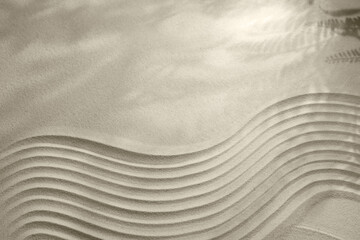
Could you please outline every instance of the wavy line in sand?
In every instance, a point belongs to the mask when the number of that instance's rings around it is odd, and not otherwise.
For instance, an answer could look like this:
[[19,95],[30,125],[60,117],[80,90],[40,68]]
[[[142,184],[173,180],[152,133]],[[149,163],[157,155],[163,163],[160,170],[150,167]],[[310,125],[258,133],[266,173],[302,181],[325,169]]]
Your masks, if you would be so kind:
[[[1,152],[1,206],[8,213],[0,217],[10,220],[12,227],[8,232],[17,239],[35,234],[38,229],[47,224],[52,226],[61,221],[56,216],[61,216],[65,219],[58,228],[70,230],[69,222],[75,221],[74,238],[79,240],[82,230],[96,229],[90,237],[98,239],[108,235],[110,240],[119,237],[141,239],[154,237],[186,239],[190,238],[205,239],[216,237],[227,238],[240,231],[238,238],[250,236],[263,225],[272,225],[278,215],[289,215],[282,206],[294,204],[291,212],[302,205],[294,202],[308,202],[309,198],[304,197],[295,201],[297,195],[311,195],[311,186],[318,182],[322,183],[313,195],[328,191],[339,191],[345,187],[357,195],[359,168],[358,152],[360,140],[359,119],[359,97],[340,94],[309,94],[288,99],[269,107],[256,116],[235,135],[213,147],[198,152],[167,156],[139,154],[83,139],[69,138],[62,136],[43,136],[26,139],[13,144]],[[265,223],[259,219],[265,214],[270,219]],[[337,181],[342,187],[337,188],[332,181]],[[62,211],[56,208],[56,204],[63,206]],[[46,213],[53,217],[45,217]]]

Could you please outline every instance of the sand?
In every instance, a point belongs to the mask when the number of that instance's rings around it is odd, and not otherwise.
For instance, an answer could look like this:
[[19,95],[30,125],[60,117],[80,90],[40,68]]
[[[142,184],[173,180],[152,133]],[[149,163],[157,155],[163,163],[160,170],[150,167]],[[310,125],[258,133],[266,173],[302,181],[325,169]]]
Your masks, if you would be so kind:
[[355,0],[334,1],[259,0],[225,1],[105,1],[93,0],[37,1],[3,0],[0,4],[0,155],[0,239],[267,239],[360,240],[360,164],[360,87],[359,83],[360,69],[360,3]]

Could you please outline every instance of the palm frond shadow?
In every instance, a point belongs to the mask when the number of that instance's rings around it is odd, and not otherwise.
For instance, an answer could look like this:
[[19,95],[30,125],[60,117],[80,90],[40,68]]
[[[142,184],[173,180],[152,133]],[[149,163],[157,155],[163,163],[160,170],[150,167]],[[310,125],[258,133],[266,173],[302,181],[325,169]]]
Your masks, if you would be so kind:
[[352,49],[339,52],[330,56],[326,57],[325,62],[328,63],[332,64],[341,63],[355,63],[360,62],[360,48],[358,49]]
[[317,22],[317,27],[320,28],[328,28],[333,32],[336,34],[343,36],[348,36],[356,38],[356,39],[360,40],[360,16],[356,16],[358,17],[348,17],[344,19],[332,18]]

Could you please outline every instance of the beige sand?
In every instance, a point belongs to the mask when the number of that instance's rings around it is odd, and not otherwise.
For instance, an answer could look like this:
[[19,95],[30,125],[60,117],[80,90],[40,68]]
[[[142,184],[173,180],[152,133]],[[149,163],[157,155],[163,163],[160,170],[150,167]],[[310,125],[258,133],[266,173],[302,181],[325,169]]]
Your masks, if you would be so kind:
[[334,1],[259,0],[225,1],[135,1],[103,0],[25,1],[3,0],[0,4],[0,184],[0,239],[268,239],[344,239],[360,240],[360,155],[360,47],[359,0]]

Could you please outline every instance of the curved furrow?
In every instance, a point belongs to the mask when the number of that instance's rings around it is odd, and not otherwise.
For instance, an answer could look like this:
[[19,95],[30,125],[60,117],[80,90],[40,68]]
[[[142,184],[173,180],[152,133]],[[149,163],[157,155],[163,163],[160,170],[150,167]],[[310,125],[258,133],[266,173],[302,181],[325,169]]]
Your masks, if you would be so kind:
[[[49,237],[56,236],[63,236],[67,238],[55,238],[55,240],[59,239],[70,240],[101,240],[104,238],[94,236],[80,232],[76,232],[71,228],[65,227],[56,223],[50,222],[51,223],[41,222],[36,222],[29,226],[24,227],[21,232],[17,234],[13,234],[10,239],[19,240],[41,240],[37,237],[45,235]],[[107,239],[112,240],[119,240],[117,239],[126,240],[134,240],[139,238],[129,237],[125,235],[121,235],[117,236],[108,237]],[[52,240],[53,238],[47,238],[45,236],[44,240]],[[68,235],[68,232],[73,233]]]
[[[131,178],[118,173],[114,171],[108,171],[88,165],[85,160],[80,164],[73,165],[74,160],[70,159],[54,157],[45,155],[40,157],[33,157],[21,159],[15,163],[2,169],[2,181],[6,180],[10,175],[26,173],[25,169],[45,167],[48,166],[57,167],[71,171],[77,171],[81,174],[91,173],[90,175],[96,178],[101,178],[100,180],[108,180],[109,183],[117,184],[125,187],[145,189],[162,189],[162,187],[175,188],[181,188],[190,186],[192,185],[177,187],[175,182],[165,176],[163,178],[155,179]],[[360,132],[358,126],[342,122],[340,126],[338,122],[311,122],[309,123],[304,123],[296,125],[282,131],[282,133],[289,131],[295,131],[295,134],[300,131],[304,132],[308,132],[307,127],[315,128],[319,130],[326,129],[338,130],[346,128],[350,128],[349,132]],[[186,180],[185,177],[191,176],[193,185],[200,184],[196,180],[197,175],[199,175],[214,168],[219,166],[218,162],[214,167],[213,165],[207,166],[201,165],[203,171],[189,172],[184,176],[179,177],[175,176],[172,178],[179,178],[178,181],[183,180],[182,183]],[[230,160],[221,158],[223,166]],[[157,185],[156,188],[146,188],[147,183],[153,186]],[[215,178],[217,173],[212,172],[207,173]],[[266,140],[262,143],[258,144],[260,146],[265,144],[269,139],[262,137]],[[166,184],[162,184],[163,179],[167,180]],[[305,129],[295,129],[300,127],[305,127]],[[129,182],[136,183],[138,184],[129,184]],[[24,163],[19,166],[18,163]]]
[[[197,152],[168,156],[138,154],[84,139],[61,136],[34,137],[19,141],[2,153],[0,182],[3,187],[0,199],[1,208],[6,209],[6,213],[0,213],[2,219],[10,220],[12,227],[11,232],[26,237],[36,234],[35,223],[56,221],[59,214],[67,215],[60,228],[71,229],[69,222],[76,221],[74,231],[85,232],[94,225],[100,228],[88,237],[100,238],[95,232],[100,232],[111,239],[121,236],[125,238],[176,238],[180,239],[215,236],[223,238],[257,236],[266,229],[271,230],[281,223],[277,216],[289,215],[281,209],[286,205],[296,206],[299,202],[297,195],[301,196],[319,182],[324,183],[316,191],[329,187],[328,192],[337,189],[330,182],[336,181],[345,186],[353,186],[353,193],[359,188],[359,150],[360,140],[359,97],[340,94],[309,94],[284,100],[267,108],[252,119],[237,133],[221,143],[211,148]],[[54,213],[51,217],[45,219],[45,213],[36,217],[41,209],[40,201],[47,210],[47,214]],[[63,206],[64,212],[57,213],[56,204]],[[115,170],[124,167],[124,175]],[[48,209],[51,199],[54,204],[53,209]],[[90,163],[85,160],[89,157],[93,157]],[[156,175],[146,179],[152,172]],[[67,153],[65,157],[61,158],[62,153]],[[134,165],[128,163],[134,159]],[[93,186],[102,187],[97,190]],[[118,158],[122,163],[117,164]],[[156,164],[150,163],[159,160]]]
[[[81,207],[85,204],[75,204],[75,202],[55,200],[50,198],[43,198],[40,196],[37,198],[33,198],[32,200],[26,199],[20,203],[11,203],[17,208],[9,207],[7,208],[12,210],[5,213],[15,218],[24,213],[24,208],[28,211],[34,211],[34,206],[37,211],[44,210],[48,204],[53,202],[55,206],[61,207],[64,211],[66,207],[71,208],[70,213],[76,213],[76,209],[81,209],[82,212],[78,213],[79,216],[86,216],[86,219],[97,216],[96,219],[103,218],[105,222],[113,222],[113,224],[123,222],[146,225],[156,225],[164,224],[162,225],[176,224],[188,221],[192,221],[195,219],[175,219],[175,214],[170,218],[163,218],[154,222],[155,218],[146,218],[134,221],[135,219],[134,215],[130,215],[126,218],[122,217],[115,218],[113,212],[118,216],[123,216],[128,215],[123,212],[111,211],[103,212],[95,211],[93,207],[87,207],[89,208]],[[320,165],[319,169],[323,169],[333,167],[336,163],[341,164],[346,164],[346,167],[352,167],[359,170],[360,166],[358,161],[352,161],[345,158],[341,160],[328,160],[328,158],[323,159],[325,155],[320,155],[316,157],[313,155],[308,156],[308,158],[293,159],[292,162],[294,166],[287,166],[286,170],[290,172],[298,168],[311,164],[316,164]],[[272,175],[275,175],[278,179],[271,179],[271,176],[264,180],[262,183],[263,185],[266,180],[268,185],[273,182],[274,184],[279,180],[279,176],[276,176],[277,172],[282,172],[282,170],[277,168]],[[9,217],[9,221],[10,226],[14,225]],[[88,217],[84,212],[88,213]],[[290,162],[285,164],[290,165]],[[279,167],[284,169],[284,166]],[[40,203],[42,204],[36,204],[36,202]],[[16,214],[12,211],[18,212]],[[24,205],[23,209],[21,205]]]
[[[316,171],[312,173],[308,172],[302,176],[298,179],[294,179],[284,187],[284,189],[277,191],[271,199],[263,198],[259,199],[252,207],[248,207],[243,211],[236,211],[235,216],[225,222],[219,223],[211,229],[204,230],[203,232],[198,235],[192,235],[198,239],[209,239],[209,237],[200,238],[204,235],[211,236],[213,237],[218,235],[224,238],[224,235],[232,231],[237,230],[238,236],[245,236],[250,234],[263,224],[264,220],[282,211],[281,206],[288,203],[293,203],[292,200],[297,193],[302,193],[306,199],[311,193],[308,189],[319,183],[337,182],[341,185],[340,190],[346,189],[348,184],[354,186],[348,190],[354,192],[356,191],[359,197],[359,175],[354,176],[330,173],[325,170],[322,172]],[[323,184],[323,187],[328,187],[328,190],[335,190],[335,186],[327,186]],[[293,186],[296,181],[300,182],[292,189],[288,186]],[[254,212],[257,214],[252,214],[248,212]],[[274,226],[272,222],[268,224]],[[320,190],[324,192],[324,189]],[[240,237],[235,239],[241,239]],[[289,191],[283,190],[288,189]]]
[[[280,113],[289,118],[293,113],[295,117],[306,116],[302,114],[308,113],[313,114],[318,111],[326,112],[326,108],[327,109],[334,111],[336,107],[342,108],[342,112],[346,113],[345,109],[350,112],[357,113],[359,109],[351,106],[328,104],[312,104],[311,107],[316,109],[305,109],[310,106],[297,106],[291,109],[288,109]],[[97,159],[98,165],[112,164],[108,166],[110,169],[122,167],[118,170],[123,174],[125,174],[130,172],[135,174],[145,170],[134,166],[129,166],[120,162],[115,159],[100,158],[98,159],[95,157],[86,153],[85,152],[86,161],[96,162]],[[187,168],[185,173],[181,173],[184,175],[191,169],[193,172],[195,167],[202,169],[207,167],[203,165],[199,166],[203,161],[208,163],[223,153],[217,153],[219,154],[208,159],[206,158],[199,162],[195,162],[190,165],[176,166],[172,166],[172,168],[159,168],[161,173],[159,177],[160,178],[165,175],[166,178],[167,169],[169,172],[169,176],[177,176],[175,171],[179,168]],[[19,158],[22,156],[17,156],[22,153],[26,156],[31,157],[31,156],[36,156],[36,152],[32,155],[28,153],[25,149],[24,149],[5,157],[1,162],[1,168],[3,169],[9,165],[13,164]],[[60,151],[54,156],[63,157],[67,151],[72,151],[68,153],[73,153],[69,156],[79,156],[81,152],[74,151],[70,150],[61,150],[64,148],[55,148],[54,146],[48,147],[42,146],[41,150],[42,149],[47,152],[51,150],[56,150]],[[276,115],[278,117],[272,117],[265,120],[268,122],[262,122],[261,126],[268,126],[272,124],[278,124],[281,119],[280,116]],[[247,135],[239,141],[243,144],[238,144],[231,148],[235,150],[247,144],[250,140],[254,139]],[[254,138],[259,138],[262,133],[258,133],[258,129],[253,129],[252,133],[256,135],[256,133],[260,134]],[[148,173],[154,175],[154,168],[146,169]],[[35,147],[31,147],[28,149],[35,150],[40,148],[40,146]],[[223,151],[226,152],[230,150],[230,149]],[[223,159],[221,161],[217,161],[222,163]]]
[[84,232],[78,231],[72,228],[71,226],[69,227],[64,226],[60,224],[49,222],[51,223],[43,222],[34,222],[24,226],[21,230],[21,231],[14,233],[10,235],[10,239],[22,239],[27,239],[32,236],[44,233],[48,233],[48,235],[52,235],[61,236],[60,238],[62,238],[68,240],[99,240],[99,238],[97,238]]
[[[353,184],[349,181],[337,182],[338,186],[335,185],[335,181],[331,181],[334,185],[327,187],[327,190],[323,189],[322,191],[304,192],[298,191],[297,195],[301,195],[302,199],[297,199],[294,197],[287,198],[279,208],[279,210],[274,210],[272,214],[266,218],[264,217],[259,221],[260,223],[251,231],[244,236],[240,238],[238,236],[242,235],[242,227],[236,225],[225,233],[213,239],[250,239],[248,238],[262,239],[274,231],[283,223],[290,218],[292,214],[312,200],[312,198],[316,197],[325,193],[331,193],[331,195],[337,195],[335,194],[343,195],[347,194],[360,200],[360,190],[358,186]],[[318,181],[308,185],[312,186],[317,184],[321,181]],[[351,185],[354,187],[350,189],[347,185]]]
[[[31,235],[26,237],[24,240],[69,240],[74,238],[72,237],[67,236],[69,235],[65,236],[70,238],[63,238],[59,236],[54,234],[54,231],[48,230],[47,231],[45,230],[46,231],[36,234],[31,234]],[[43,232],[49,232],[48,234]]]
[[[87,236],[92,237],[96,239],[101,239],[103,233],[106,232],[106,235],[114,237],[125,234],[118,230],[113,230],[105,225],[107,224],[99,221],[98,220],[96,224],[92,224],[89,220],[85,221],[79,218],[73,217],[73,214],[69,214],[66,210],[64,211],[53,211],[45,207],[46,210],[42,211],[29,212],[25,215],[23,219],[18,222],[14,225],[10,227],[9,232],[13,232],[13,238],[16,238],[16,235],[22,232],[22,229],[26,228],[27,225],[32,224],[39,222],[48,223],[55,223],[62,226],[66,228],[70,228],[80,233],[86,233]],[[126,224],[122,225],[119,225],[117,229],[126,228]],[[90,219],[93,218],[90,216],[86,216]]]
[[[280,168],[283,168],[285,164],[290,164],[295,161],[301,163],[305,162],[307,158],[311,157],[311,161],[315,161],[317,162],[321,161],[334,162],[326,159],[338,159],[335,161],[343,161],[356,166],[359,160],[354,160],[354,158],[359,158],[358,154],[350,154],[347,152],[343,152],[333,151],[327,150],[329,151],[322,151],[310,152],[308,153],[293,159],[289,159],[289,161],[286,161],[284,165],[280,164]],[[36,200],[40,200],[37,198],[42,198],[52,200],[60,194],[50,195],[48,190],[43,192],[34,193],[31,197],[26,196],[22,196],[19,201],[11,201],[11,205],[8,206],[8,209],[16,208],[22,204],[24,204],[29,201]],[[135,219],[135,212],[128,212],[120,211],[117,209],[110,209],[106,212],[106,207],[102,206],[101,209],[108,214],[116,213],[118,215],[124,216],[128,215],[130,218]],[[146,220],[150,224],[156,224],[149,219],[158,220],[162,220],[166,222],[165,223],[174,217],[174,213],[171,213],[170,218],[166,219],[166,215],[162,213],[160,219],[156,218],[159,217],[151,214]],[[85,201],[83,202],[79,201],[77,206],[84,206],[89,205],[88,209],[96,209],[97,205],[90,205]],[[262,183],[267,182],[268,185],[270,182],[276,184],[275,180],[271,180],[268,176]],[[67,201],[74,204],[77,202],[74,197],[70,197]],[[276,175],[276,172],[280,171],[278,167],[271,175]],[[61,195],[63,199],[65,195],[63,191],[60,195]],[[140,218],[145,216],[144,212],[140,217]],[[8,215],[9,211],[4,214]],[[253,180],[248,182],[253,182]]]
[[[37,158],[32,158],[28,159],[23,159],[25,164],[27,162],[29,162],[25,165],[29,167],[31,167],[31,165],[35,167],[38,166],[37,163],[29,163],[30,162],[26,160],[33,160],[33,162],[38,159],[39,162],[41,162],[41,160]],[[11,168],[10,168],[6,171],[3,172],[7,173],[2,175],[4,175],[3,178],[6,178],[6,176],[10,175],[16,170]],[[52,163],[50,164],[56,165],[56,161],[53,158],[49,157],[49,164]],[[318,122],[320,123],[312,123],[315,124],[320,124],[324,126],[327,125],[323,122]],[[78,167],[82,168],[87,169],[86,166],[81,166],[81,165],[74,169],[78,169]],[[336,126],[333,126],[332,129],[336,129]],[[193,174],[188,174],[193,176],[195,175]],[[21,167],[20,169],[21,171],[23,167]],[[139,186],[144,186],[140,184]],[[305,125],[303,124],[302,126],[305,126],[306,124]],[[102,176],[102,174],[98,175],[101,176]],[[142,188],[144,189],[144,187],[139,187]],[[65,163],[66,163],[65,159],[64,162]],[[114,179],[116,179],[115,177],[114,175]],[[206,168],[204,171],[207,170]],[[60,160],[63,161],[63,159]],[[6,170],[6,169],[7,168],[3,169]],[[157,183],[157,181],[154,182]],[[171,183],[170,186],[172,186]],[[351,126],[350,124],[349,126]],[[356,127],[355,125],[354,127]],[[30,166],[28,165],[30,164]],[[92,172],[91,170],[90,172]],[[118,174],[117,176],[119,176]],[[133,178],[132,180],[134,180]],[[40,165],[41,167],[41,164]]]
[[[22,197],[21,199],[27,199],[23,197]],[[113,209],[111,210],[109,211],[116,211]],[[60,194],[63,196],[65,194]],[[14,203],[14,201],[11,202]],[[120,213],[123,214],[125,213]],[[41,194],[41,193],[40,192],[40,194]]]
[[[275,184],[274,183],[274,185],[275,185]],[[252,200],[251,199],[251,201],[252,201]],[[242,203],[242,205],[243,205],[243,204]]]
[[302,235],[305,231],[305,233],[309,233],[313,235],[313,237],[317,237],[323,239],[325,237],[326,240],[342,240],[342,238],[337,237],[331,234],[323,232],[322,231],[309,228],[301,227],[297,226],[292,229],[292,236],[295,230],[295,237],[297,232],[302,232]]
[[[159,171],[159,177],[153,172],[156,175],[152,178],[156,182],[160,183],[161,186],[161,180],[164,179],[170,180],[169,175],[174,175],[170,178],[188,177],[187,176],[198,174],[205,171],[208,171],[217,167],[221,164],[223,164],[233,157],[231,157],[235,154],[239,154],[241,152],[235,153],[231,153],[235,151],[233,151],[228,150],[226,153],[222,155],[220,153],[219,158],[220,159],[214,159],[218,161],[210,161],[210,160],[205,164],[200,165],[196,166],[192,166],[191,170],[187,169],[189,168],[182,169],[183,171],[180,176],[177,176],[175,172],[168,172],[168,175],[166,175],[166,171]],[[267,142],[267,138],[263,136],[266,135],[266,131],[270,130],[277,125],[279,125],[283,124],[288,121],[291,121],[295,119],[307,116],[311,117],[315,115],[316,114],[332,114],[332,113],[325,112],[315,113],[317,112],[313,113],[302,114],[298,114],[297,116],[286,119],[279,122],[270,127],[269,127],[263,132],[257,136],[255,140],[259,139],[257,138],[265,139]],[[116,176],[120,176],[124,177],[125,180],[126,178],[127,177],[132,177],[132,180],[135,181],[133,177],[135,176],[124,176],[121,172],[107,171],[108,174],[113,174]],[[11,160],[10,166],[6,165],[2,167],[2,168],[4,172],[8,168],[13,168],[13,166],[17,161],[16,159],[12,161]],[[343,118],[347,116],[351,119],[356,117],[359,115],[355,114],[357,115],[347,115],[341,116],[338,118]],[[237,145],[241,145],[240,150],[244,149],[249,146],[252,142],[250,141],[249,145],[243,146],[240,144]],[[143,186],[144,182],[141,182],[141,179],[145,179],[147,177],[139,177],[140,181],[140,185]],[[227,156],[225,160],[223,155],[228,154],[233,154],[228,157]],[[50,154],[47,151],[46,157],[51,158]],[[172,182],[171,182],[166,181],[167,184],[172,186]],[[22,161],[26,161],[20,157],[16,158]],[[308,122],[309,125],[311,123],[306,120],[308,119],[303,119],[304,122]],[[102,171],[103,169],[104,168],[97,167],[97,169]],[[146,179],[145,185],[148,181],[152,181],[150,179]],[[82,163],[83,165],[85,161],[86,162],[86,158],[84,158]],[[89,164],[85,163],[86,166],[82,165],[87,168]],[[67,159],[63,158],[62,159],[66,160],[70,160],[70,158]],[[333,116],[329,116],[330,119],[330,117],[334,118],[335,115]],[[336,112],[335,114],[341,114]],[[315,121],[314,124],[318,124]],[[234,150],[238,149],[234,147]],[[156,180],[158,180],[159,178],[160,182]],[[60,156],[61,154],[57,155]],[[355,111],[355,109],[352,110]],[[327,116],[324,117],[327,118]],[[30,157],[32,156],[31,154]],[[151,173],[150,171],[149,174]]]
[[[277,211],[281,211],[280,207],[292,198],[299,192],[303,191],[308,193],[308,190],[303,190],[317,182],[321,182],[338,181],[343,183],[355,179],[358,181],[351,181],[357,183],[357,187],[359,187],[359,172],[354,172],[350,170],[328,169],[320,168],[320,171],[316,169],[309,169],[309,171],[304,174],[304,172],[300,173],[301,176],[289,182],[285,188],[290,190],[288,191],[281,189],[276,196],[270,199],[266,199],[262,198],[261,201],[266,205],[257,205],[257,208],[254,214],[248,214],[250,208],[246,208],[244,212],[239,212],[233,217],[225,221],[224,218],[217,218],[218,221],[212,221],[212,223],[205,227],[206,220],[200,223],[188,225],[190,229],[186,229],[181,225],[171,226],[167,226],[160,232],[153,226],[130,230],[131,226],[123,226],[121,230],[120,234],[126,234],[141,237],[171,237],[187,235],[206,230],[212,231],[213,228],[219,228],[222,224],[226,223],[226,227],[230,227],[229,221],[247,225],[244,229],[249,230],[256,227],[264,216],[260,216],[259,212],[263,212],[269,217]],[[73,221],[70,225],[69,221],[64,221],[64,225],[69,225],[74,226]],[[233,219],[239,217],[247,219],[243,221],[235,220]],[[107,233],[106,228],[102,228],[101,233],[106,234]],[[119,228],[115,228],[111,230],[111,232],[115,231]],[[301,181],[295,185],[294,181]],[[83,224],[92,225],[87,222]],[[290,189],[289,185],[294,187]],[[31,220],[29,224],[34,223]],[[14,232],[18,232],[17,228]],[[247,232],[243,231],[243,235]]]
[[[131,207],[129,210],[142,211],[149,211],[142,206],[144,200],[133,201],[128,199],[125,199],[115,191],[115,193],[111,193],[104,191],[98,190],[88,186],[85,186],[76,182],[70,182],[66,180],[61,180],[61,182],[65,182],[67,183],[66,187],[72,187],[73,191],[92,196],[93,199],[98,199],[99,204],[102,201],[112,206],[116,201],[116,205]],[[10,194],[5,192],[3,194],[5,201],[9,201],[16,195],[29,188],[33,188],[33,185],[37,187],[46,185],[47,186],[58,188],[60,179],[53,179],[45,178],[47,181],[40,177],[38,178],[30,179],[21,183],[16,186],[12,186],[9,191],[16,189],[18,190],[14,193]],[[188,202],[187,207],[194,207],[195,202],[201,206],[208,202],[209,194],[203,194],[203,198],[194,199],[188,196],[183,199],[179,199],[168,203],[162,202],[161,209],[163,211],[175,211],[184,209],[184,203]],[[245,180],[256,174],[257,168],[251,172],[246,169],[241,172],[233,171],[232,174],[236,177],[231,177],[225,176],[228,182],[220,181],[221,186],[219,187],[220,191],[224,191],[234,184],[231,182],[236,182],[239,184],[243,184]],[[295,142],[292,151],[298,152],[298,149],[301,143],[305,144],[326,143],[326,144],[331,143],[331,140],[323,141],[309,141],[304,143],[304,139],[300,142]],[[147,206],[153,209],[158,208],[158,203],[165,199],[154,198],[153,200],[147,199]],[[275,151],[272,155],[267,157],[267,162],[270,162],[284,152],[280,147],[278,152]],[[341,138],[341,135],[336,135],[331,138],[336,139]],[[341,141],[334,141],[337,146],[343,142]],[[213,201],[219,201],[219,196],[213,198]],[[211,184],[214,185],[219,185],[219,180]],[[203,184],[202,189],[207,188]],[[220,196],[225,196],[228,194],[222,194]],[[213,191],[211,196],[214,196]],[[241,173],[248,173],[244,175]],[[219,191],[215,192],[219,194]],[[137,208],[133,207],[137,206]]]
[[[262,164],[261,159],[267,157],[268,161],[274,159],[285,149],[291,149],[290,146],[282,146],[292,140],[294,146],[307,142],[312,138],[317,139],[319,135],[323,141],[340,139],[352,136],[352,139],[360,139],[357,135],[347,132],[325,131],[311,131],[296,135],[280,143],[274,142],[278,145],[268,147],[270,150],[263,151],[259,150],[250,159],[251,161],[245,165],[245,161],[241,161],[242,165],[237,161],[234,166],[226,167],[224,172],[220,172],[217,176],[208,176],[205,180],[206,184],[199,185],[195,195],[188,194],[180,189],[173,187],[165,200],[161,189],[153,189],[153,191],[148,190],[144,187],[139,189],[138,193],[133,189],[128,189],[113,183],[88,175],[77,173],[69,174],[65,171],[60,171],[60,169],[55,169],[45,172],[41,171],[37,175],[30,171],[27,175],[22,172],[18,173],[18,180],[11,179],[6,182],[2,181],[2,185],[5,190],[2,194],[7,197],[6,189],[18,189],[26,188],[27,184],[35,184],[33,182],[41,181],[47,183],[46,179],[54,181],[61,181],[69,184],[78,186],[83,189],[85,189],[91,193],[101,193],[102,195],[109,196],[110,199],[123,198],[127,201],[131,200],[160,202],[161,201],[169,201],[184,200],[183,197],[192,198],[198,195],[212,192],[218,189],[222,189],[236,179],[240,178],[242,174],[258,163]],[[95,190],[91,185],[101,186],[101,190]],[[176,194],[182,198],[178,199],[173,196]],[[195,188],[191,188],[188,192],[192,192]],[[280,135],[278,138],[282,139],[285,137]],[[266,148],[268,142],[262,146]],[[81,175],[85,175],[85,178],[81,178]],[[61,173],[58,174],[54,173],[57,171]],[[273,154],[269,158],[269,153]],[[205,188],[207,192],[203,192]],[[47,169],[50,170],[49,166]]]
[[[279,102],[272,105],[266,108],[261,112],[259,113],[242,128],[242,130],[250,130],[246,132],[251,132],[251,129],[247,129],[249,125],[254,125],[253,123],[257,120],[263,118],[264,115],[275,114],[276,116],[281,108],[287,108],[287,104],[293,107],[292,105],[304,104],[304,102],[310,101],[311,102],[325,103],[332,102],[343,103],[345,102],[351,105],[358,107],[359,105],[359,97],[351,95],[341,94],[332,94],[330,93],[326,94],[320,93],[315,94],[308,94],[292,97]],[[101,151],[101,147],[108,147],[101,144],[97,144],[100,146],[93,146],[92,145],[90,149],[84,142],[88,142],[93,144],[93,142],[84,139],[80,139],[72,137],[58,136],[42,136],[32,137],[25,139],[19,141],[9,146],[2,151],[1,155],[6,155],[11,148],[19,145],[21,146],[28,143],[39,142],[37,141],[44,140],[46,143],[55,142],[62,145],[69,145],[70,142],[73,145],[77,145],[79,149],[93,150],[100,150],[100,152],[113,153],[113,147]],[[121,149],[117,149],[121,152],[120,153],[124,150]],[[165,156],[159,156],[162,158]],[[133,158],[132,161],[136,161]]]
[[[161,156],[138,154],[121,149],[79,138],[62,136],[49,136],[40,136],[27,138],[12,144],[3,150],[0,154],[2,159],[13,152],[12,148],[20,147],[18,151],[23,147],[29,144],[35,144],[39,142],[44,142],[48,145],[52,143],[63,146],[71,146],[85,152],[94,152],[101,156],[111,156],[117,162],[125,159],[124,163],[133,165],[134,167],[140,161],[139,167],[140,166],[145,163],[144,167],[153,167],[153,165],[164,167],[169,165],[174,165],[172,158],[179,160],[179,157],[183,157],[185,156],[190,159],[198,157],[198,154],[204,155],[207,150],[202,150],[197,154],[185,154],[177,156]],[[268,115],[276,115],[282,112],[281,108],[285,109],[295,107],[306,102],[314,103],[315,100],[318,103],[340,103],[338,104],[353,106],[358,108],[360,104],[359,97],[343,94],[330,94],[319,93],[315,94],[307,94],[289,98],[274,104],[266,108],[255,116],[240,130],[224,142],[231,139],[233,144],[246,134],[251,133],[252,126],[261,123],[261,119],[266,117]],[[208,149],[210,152],[219,147],[221,143]],[[123,155],[130,156],[131,161],[126,161],[127,158]],[[149,160],[156,160],[149,164]],[[227,145],[225,149],[229,149]],[[161,166],[162,164],[166,166]]]

